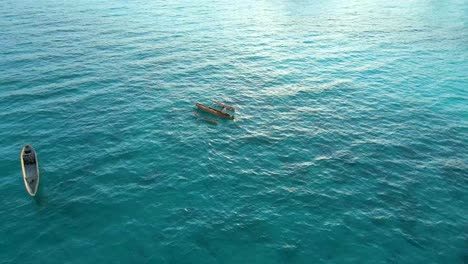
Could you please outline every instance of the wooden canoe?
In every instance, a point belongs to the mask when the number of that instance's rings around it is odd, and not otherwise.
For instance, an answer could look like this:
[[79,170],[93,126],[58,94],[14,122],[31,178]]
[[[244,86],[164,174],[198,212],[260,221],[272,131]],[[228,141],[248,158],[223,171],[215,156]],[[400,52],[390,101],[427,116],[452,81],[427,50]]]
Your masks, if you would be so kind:
[[198,103],[195,103],[196,106],[201,110],[205,111],[205,112],[213,114],[221,117],[233,120],[234,118],[234,116],[230,114],[226,113],[214,108]]
[[35,196],[39,185],[39,173],[37,156],[35,150],[29,145],[25,145],[22,150],[20,157],[24,183],[27,191],[31,196]]

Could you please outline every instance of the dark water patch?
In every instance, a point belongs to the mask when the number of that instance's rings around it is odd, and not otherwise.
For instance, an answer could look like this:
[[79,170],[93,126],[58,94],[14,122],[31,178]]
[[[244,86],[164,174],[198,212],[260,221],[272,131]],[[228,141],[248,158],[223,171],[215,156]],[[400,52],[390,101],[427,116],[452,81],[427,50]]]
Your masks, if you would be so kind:
[[419,242],[415,239],[411,237],[410,237],[407,235],[403,234],[404,239],[411,245],[421,250],[425,250],[425,247]]
[[163,176],[159,173],[157,172],[155,172],[152,174],[140,177],[138,183],[144,188],[146,188],[154,186],[158,184],[163,180]]

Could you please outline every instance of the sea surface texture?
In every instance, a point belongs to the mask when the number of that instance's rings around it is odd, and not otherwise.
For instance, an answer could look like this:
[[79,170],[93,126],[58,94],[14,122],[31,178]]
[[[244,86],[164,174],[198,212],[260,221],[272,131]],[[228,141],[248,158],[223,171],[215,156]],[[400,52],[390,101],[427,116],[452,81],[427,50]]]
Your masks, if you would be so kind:
[[[468,2],[464,0],[398,0],[328,1],[276,0],[116,1],[0,0],[0,263],[269,263],[468,263]],[[39,194],[34,199],[27,194],[22,179],[19,155],[24,144],[31,144],[38,153],[41,177]],[[217,126],[198,117],[194,101],[211,105],[214,99],[236,107],[235,120],[218,120]]]

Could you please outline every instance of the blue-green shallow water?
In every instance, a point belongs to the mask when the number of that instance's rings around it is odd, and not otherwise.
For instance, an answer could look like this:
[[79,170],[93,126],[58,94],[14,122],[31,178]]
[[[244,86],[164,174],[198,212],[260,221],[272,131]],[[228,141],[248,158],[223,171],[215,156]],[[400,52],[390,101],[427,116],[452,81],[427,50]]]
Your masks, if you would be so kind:
[[[433,1],[207,1],[5,1],[0,1],[0,263],[468,263],[468,177],[467,170],[468,2],[461,0]],[[21,177],[19,153],[25,143],[33,144],[39,154],[42,190],[35,200],[27,196]],[[215,98],[237,107],[236,121],[222,121],[216,127],[194,117],[194,101],[208,103]]]

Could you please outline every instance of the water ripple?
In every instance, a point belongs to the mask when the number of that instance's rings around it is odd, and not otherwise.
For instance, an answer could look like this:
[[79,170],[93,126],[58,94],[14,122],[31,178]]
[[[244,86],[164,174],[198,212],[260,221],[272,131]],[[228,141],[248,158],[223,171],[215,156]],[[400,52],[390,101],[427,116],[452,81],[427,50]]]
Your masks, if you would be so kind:
[[[466,2],[455,0],[440,2],[321,2],[301,1],[213,2],[201,0],[191,3],[151,1],[109,2],[5,1],[0,2],[0,108],[1,200],[0,204],[2,263],[22,263],[37,259],[57,263],[117,262],[122,263],[292,263],[359,263],[466,263],[467,182],[466,55]],[[18,158],[21,147],[28,142],[38,150],[42,177],[40,194],[32,201],[23,190]],[[217,127],[195,118],[194,100],[208,104],[214,99],[236,106],[235,121],[219,120]]]

